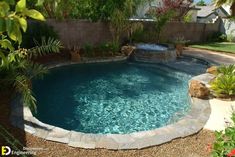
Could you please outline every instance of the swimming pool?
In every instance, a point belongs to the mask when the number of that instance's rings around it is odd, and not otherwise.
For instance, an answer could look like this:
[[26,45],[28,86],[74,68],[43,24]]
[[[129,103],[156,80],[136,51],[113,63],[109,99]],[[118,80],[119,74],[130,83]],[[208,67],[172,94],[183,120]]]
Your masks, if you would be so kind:
[[[205,70],[206,65],[195,61],[194,64],[188,64],[197,70],[196,74],[162,65],[131,62],[103,63],[95,64],[73,65],[51,69],[50,73],[42,80],[33,82],[33,90],[38,101],[38,111],[36,116],[40,121],[69,130],[73,130],[85,133],[106,134],[124,134],[155,129],[169,124],[178,120],[186,114],[190,108],[188,101],[188,80],[194,75]],[[175,63],[181,65],[194,60],[182,60]],[[172,64],[174,68],[176,66]]]

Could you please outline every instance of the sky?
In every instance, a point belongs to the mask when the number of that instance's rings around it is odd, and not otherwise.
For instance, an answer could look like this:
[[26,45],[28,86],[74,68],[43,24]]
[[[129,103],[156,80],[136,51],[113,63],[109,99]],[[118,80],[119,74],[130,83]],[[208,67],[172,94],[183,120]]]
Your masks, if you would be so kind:
[[[211,0],[203,0],[208,4],[212,3],[211,2]],[[201,0],[194,0],[195,4],[196,3]]]

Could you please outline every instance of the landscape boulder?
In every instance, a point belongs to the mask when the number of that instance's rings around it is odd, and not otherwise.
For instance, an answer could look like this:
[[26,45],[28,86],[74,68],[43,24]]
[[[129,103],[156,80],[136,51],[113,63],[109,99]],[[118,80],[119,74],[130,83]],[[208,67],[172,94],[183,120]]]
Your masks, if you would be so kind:
[[135,49],[135,47],[133,46],[122,46],[121,51],[121,52],[127,56],[129,56]]
[[193,80],[190,82],[189,93],[191,96],[192,97],[200,98],[201,99],[206,99],[208,98],[210,94],[210,90],[207,88],[205,84],[201,83],[202,82],[195,80]]
[[80,52],[72,51],[70,52],[71,56],[71,61],[74,62],[80,62],[81,61],[81,57],[79,53]]
[[211,74],[216,75],[217,73],[217,69],[219,69],[215,66],[210,66],[212,67],[208,68],[206,72]]

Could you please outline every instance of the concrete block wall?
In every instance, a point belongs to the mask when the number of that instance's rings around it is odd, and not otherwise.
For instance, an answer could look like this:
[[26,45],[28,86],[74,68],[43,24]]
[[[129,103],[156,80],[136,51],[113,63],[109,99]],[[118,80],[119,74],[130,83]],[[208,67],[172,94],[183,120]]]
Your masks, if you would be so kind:
[[[58,32],[60,39],[66,48],[80,47],[86,44],[90,44],[95,45],[106,42],[112,41],[112,33],[111,35],[109,24],[105,22],[95,22],[95,23],[85,20],[71,20],[59,21],[52,19],[47,20],[47,24],[53,26],[56,31]],[[219,22],[206,24],[204,23],[191,23],[173,22],[169,22],[165,27],[162,32],[161,39],[165,41],[172,41],[176,36],[181,35],[192,42],[201,42],[206,40],[207,36],[211,35],[211,34],[220,30],[220,26]],[[154,26],[153,22],[143,22],[145,29],[151,32],[154,31]]]

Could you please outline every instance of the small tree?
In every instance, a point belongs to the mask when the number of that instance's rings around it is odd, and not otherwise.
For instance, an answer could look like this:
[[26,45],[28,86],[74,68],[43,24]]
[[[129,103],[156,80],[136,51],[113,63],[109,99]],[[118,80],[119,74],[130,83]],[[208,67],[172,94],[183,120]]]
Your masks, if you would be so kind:
[[174,16],[175,12],[171,10],[169,10],[167,11],[163,13],[164,12],[159,12],[153,16],[154,21],[155,25],[156,34],[157,36],[156,35],[157,41],[159,44],[160,40],[162,30],[167,23],[169,21],[170,21],[173,16]]
[[201,0],[195,4],[198,6],[206,6],[206,4],[204,0]]
[[190,4],[191,6],[192,2],[191,0],[163,0],[162,2],[162,6],[158,7],[155,8],[150,10],[150,16],[154,19],[155,23],[155,28],[157,32],[157,40],[159,43],[160,39],[161,32],[163,28],[167,23],[168,22],[173,19],[179,21],[181,21],[183,17],[187,14],[190,9]]
[[138,23],[134,23],[128,20],[135,13],[137,6],[143,2],[143,0],[126,0],[123,5],[122,9],[115,9],[112,13],[110,19],[110,29],[113,36],[113,42],[114,44],[119,45],[120,40],[120,36],[125,32],[126,33],[128,33],[129,37],[137,29],[142,27],[142,24]]
[[[49,18],[64,19],[70,18],[71,17],[75,14],[77,14],[78,0],[33,0],[38,2],[37,3],[36,6],[41,10],[44,15],[45,16]],[[34,6],[34,4],[31,0],[31,2]]]
[[162,7],[159,8],[158,13],[159,11],[164,13],[165,12],[170,11],[170,10],[175,12],[174,16],[171,18],[174,20],[180,21],[182,20],[182,16],[183,18],[188,12],[191,8],[192,7],[190,7],[193,1],[191,0],[163,0],[163,4]]

